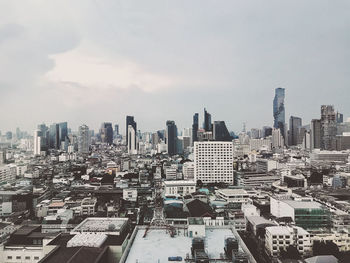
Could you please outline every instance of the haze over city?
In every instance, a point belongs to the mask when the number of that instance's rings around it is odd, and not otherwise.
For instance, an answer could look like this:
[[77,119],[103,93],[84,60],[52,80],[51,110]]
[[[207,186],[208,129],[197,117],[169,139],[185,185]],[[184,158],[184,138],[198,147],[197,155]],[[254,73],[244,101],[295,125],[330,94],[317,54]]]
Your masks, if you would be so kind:
[[90,128],[99,129],[101,121],[121,123],[122,131],[126,114],[136,116],[140,130],[149,131],[163,128],[167,119],[174,119],[180,128],[191,126],[193,112],[201,112],[204,106],[211,112],[214,120],[225,120],[229,130],[241,131],[243,121],[251,128],[272,125],[273,119],[271,105],[275,87],[286,88],[285,108],[287,116],[293,115],[302,117],[305,123],[320,115],[320,104],[331,104],[347,118],[350,114],[350,105],[348,101],[350,58],[350,1],[171,1],[95,1],[91,0],[63,1],[44,1],[0,1],[0,95],[1,130],[13,130],[17,127],[31,132],[38,123],[67,121],[74,131],[82,123],[88,124]]

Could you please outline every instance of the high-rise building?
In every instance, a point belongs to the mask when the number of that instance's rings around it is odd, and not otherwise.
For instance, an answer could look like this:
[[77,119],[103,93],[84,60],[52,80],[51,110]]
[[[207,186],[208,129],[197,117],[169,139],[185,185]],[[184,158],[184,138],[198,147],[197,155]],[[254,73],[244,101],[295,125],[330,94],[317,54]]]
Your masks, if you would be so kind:
[[103,122],[105,123],[102,123],[100,130],[101,141],[110,145],[114,144],[113,143],[113,132],[112,123],[107,122]]
[[321,120],[317,119],[313,119],[311,122],[310,128],[310,132],[311,140],[310,145],[311,149],[321,149]]
[[302,125],[302,119],[298,117],[292,116],[291,115],[289,122],[289,138],[288,145],[290,146],[294,146],[298,145],[299,131],[299,129]]
[[199,128],[199,114],[197,113],[195,113],[193,117],[192,132],[192,144],[196,141],[198,141],[198,137],[197,133]]
[[6,133],[6,139],[8,140],[12,140],[12,136],[13,138],[12,133],[13,132],[9,131],[7,132]]
[[285,139],[286,128],[285,130],[285,107],[284,103],[285,95],[285,89],[283,88],[277,88],[275,91],[275,96],[273,102],[273,108],[274,124],[274,128],[276,129],[280,129],[282,135]]
[[137,140],[136,131],[132,125],[129,125],[128,128],[128,136],[127,136],[129,141],[128,142],[128,153],[131,154],[137,154]]
[[50,138],[49,129],[45,124],[41,124],[37,126],[37,129],[41,131],[41,151],[47,151],[49,149],[50,143]]
[[78,152],[83,154],[87,154],[89,153],[90,137],[89,127],[87,125],[83,124],[84,125],[79,126],[78,131]]
[[167,153],[171,156],[175,155],[177,152],[177,128],[174,121],[172,121],[168,120],[166,123],[167,128],[166,131],[166,139],[167,149]]
[[283,148],[284,144],[284,139],[283,137],[280,129],[273,128],[272,133],[272,148],[276,150],[276,149],[280,149]]
[[214,121],[213,130],[213,139],[216,141],[232,141],[232,139],[229,133],[224,121]]
[[336,113],[335,113],[333,105],[322,105],[321,108],[321,149],[326,150],[335,150],[336,148],[336,138],[337,130]]
[[336,118],[337,123],[343,123],[343,114],[338,112],[337,111]]
[[114,135],[115,137],[119,136],[119,125],[117,124],[115,124],[114,129]]
[[212,125],[211,118],[211,114],[207,112],[205,108],[204,109],[204,116],[203,129],[208,132],[208,131],[212,131]]
[[49,136],[49,148],[52,149],[59,149],[60,144],[59,137],[59,124],[52,124],[50,125]]
[[61,146],[61,143],[66,141],[66,139],[68,136],[68,129],[67,122],[61,122],[63,123],[59,123],[59,142]]
[[35,156],[40,155],[41,153],[41,148],[42,134],[41,130],[35,130],[34,133],[34,148],[33,152]]
[[222,142],[212,141],[210,142],[194,142],[194,163],[195,167],[194,171],[195,175],[195,181],[199,180],[206,184],[209,183],[221,182],[231,184],[233,184],[234,179],[233,168],[233,142]]
[[272,128],[268,126],[264,126],[262,129],[262,137],[265,138],[272,135]]
[[[134,116],[126,116],[126,145],[130,144],[129,143],[128,132],[128,128],[129,130],[128,126],[131,125],[135,131],[136,134],[137,129],[137,125],[135,121],[134,120]],[[135,146],[136,144],[136,135],[135,137]]]

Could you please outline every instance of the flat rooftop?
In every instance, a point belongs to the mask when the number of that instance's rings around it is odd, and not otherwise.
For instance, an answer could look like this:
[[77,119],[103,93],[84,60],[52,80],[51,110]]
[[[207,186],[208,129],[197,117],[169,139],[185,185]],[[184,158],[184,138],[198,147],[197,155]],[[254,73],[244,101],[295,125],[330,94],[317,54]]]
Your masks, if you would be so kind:
[[287,200],[283,200],[283,202],[284,202],[291,206],[292,208],[297,209],[318,209],[322,208],[322,205],[320,203],[313,201],[301,201]]
[[[145,238],[143,238],[145,230],[143,229],[139,229],[125,262],[128,263],[168,262],[168,257],[175,256],[179,256],[185,259],[187,254],[191,255],[192,238],[184,235],[184,230],[179,229],[179,234],[172,238],[165,230],[150,230]],[[224,253],[224,246],[225,238],[234,236],[233,232],[229,229],[207,229],[206,232],[205,243],[205,247],[208,254],[209,258],[220,258],[220,254]]]
[[87,218],[76,227],[73,229],[72,233],[77,232],[115,232],[119,231],[123,228],[126,223],[127,225],[128,218],[104,218],[93,217],[95,218],[89,217],[91,218]]

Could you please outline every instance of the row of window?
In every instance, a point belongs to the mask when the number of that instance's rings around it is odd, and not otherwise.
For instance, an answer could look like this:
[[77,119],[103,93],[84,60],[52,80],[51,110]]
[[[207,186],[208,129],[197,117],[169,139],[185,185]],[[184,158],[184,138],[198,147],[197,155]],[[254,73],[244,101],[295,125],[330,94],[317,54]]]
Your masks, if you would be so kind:
[[[17,260],[21,260],[22,259],[21,256],[16,256],[15,259]],[[31,260],[31,257],[29,256],[25,256],[25,260]],[[9,260],[11,260],[14,258],[11,256],[7,256],[8,261]],[[39,257],[38,256],[34,256],[34,260],[39,260]]]

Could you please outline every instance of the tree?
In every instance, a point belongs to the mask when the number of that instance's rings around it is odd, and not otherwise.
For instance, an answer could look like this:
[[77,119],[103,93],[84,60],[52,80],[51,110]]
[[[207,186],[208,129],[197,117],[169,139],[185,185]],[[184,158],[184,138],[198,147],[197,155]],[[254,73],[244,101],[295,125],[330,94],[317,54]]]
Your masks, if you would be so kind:
[[286,250],[284,249],[280,251],[280,254],[283,259],[301,259],[301,256],[296,246],[295,246],[289,245]]
[[201,180],[197,180],[197,186],[200,188],[204,187],[203,186],[203,182]]
[[339,249],[337,245],[332,241],[325,241],[327,242],[319,241],[315,241],[313,245],[313,254],[314,256],[321,255],[332,255],[336,257],[338,257],[339,253]]

